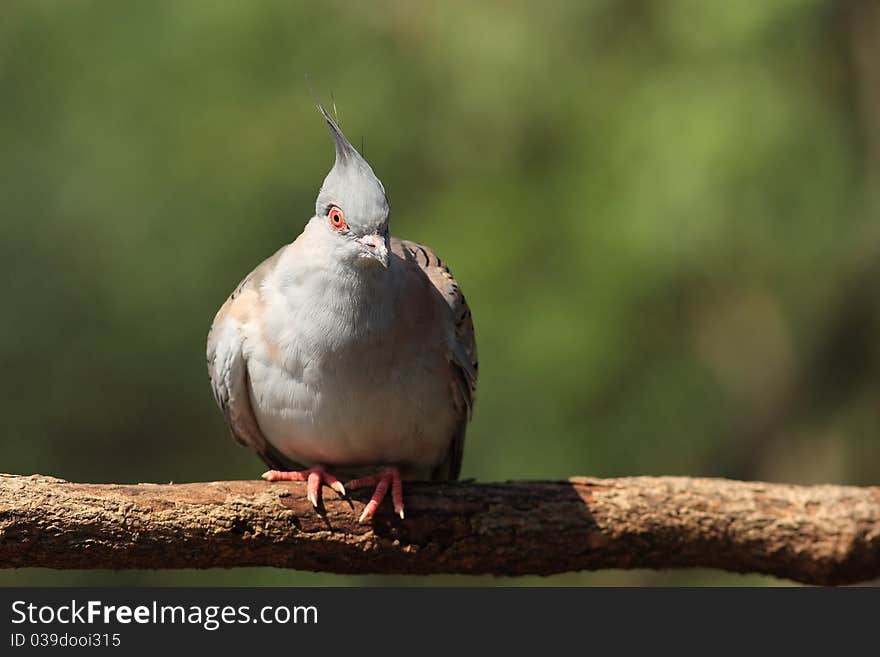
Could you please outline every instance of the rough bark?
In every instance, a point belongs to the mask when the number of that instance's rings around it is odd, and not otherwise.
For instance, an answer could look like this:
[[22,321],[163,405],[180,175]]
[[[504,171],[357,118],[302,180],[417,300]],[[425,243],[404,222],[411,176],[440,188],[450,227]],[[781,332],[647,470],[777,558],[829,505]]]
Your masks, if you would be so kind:
[[158,485],[79,484],[43,476],[0,475],[0,567],[97,568],[192,568],[268,566],[347,573],[490,573],[498,575],[542,574],[608,568],[712,567],[737,572],[765,573],[813,584],[846,584],[880,577],[880,487],[802,486],[679,477],[587,478],[543,482],[408,484],[406,490],[407,518],[400,521],[385,502],[371,526],[356,522],[368,492],[344,501],[326,487],[324,516],[317,514],[306,500],[304,484],[239,481]]

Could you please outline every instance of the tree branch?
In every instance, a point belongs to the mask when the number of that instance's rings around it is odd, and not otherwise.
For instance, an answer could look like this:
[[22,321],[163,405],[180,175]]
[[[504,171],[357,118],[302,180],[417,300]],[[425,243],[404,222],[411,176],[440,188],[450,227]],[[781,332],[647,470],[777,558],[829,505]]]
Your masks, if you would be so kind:
[[325,515],[317,515],[306,500],[304,484],[243,481],[157,485],[78,484],[43,476],[0,475],[0,567],[97,568],[192,568],[268,566],[346,573],[448,573],[514,575],[614,568],[712,567],[730,571],[772,574],[811,584],[846,584],[880,577],[880,487],[804,486],[677,477],[640,477],[613,479],[573,478],[567,482],[456,483],[406,484],[407,518],[399,521],[385,502],[371,526],[356,523],[368,491],[343,501],[325,487]]

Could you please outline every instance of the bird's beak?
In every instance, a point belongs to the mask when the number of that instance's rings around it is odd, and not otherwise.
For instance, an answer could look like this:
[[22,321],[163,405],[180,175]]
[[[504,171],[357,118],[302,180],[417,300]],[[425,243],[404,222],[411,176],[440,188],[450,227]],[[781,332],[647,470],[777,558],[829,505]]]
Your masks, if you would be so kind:
[[389,254],[385,238],[377,234],[372,234],[355,239],[361,245],[362,251],[361,256],[372,258],[378,261],[383,267],[387,268],[389,264]]

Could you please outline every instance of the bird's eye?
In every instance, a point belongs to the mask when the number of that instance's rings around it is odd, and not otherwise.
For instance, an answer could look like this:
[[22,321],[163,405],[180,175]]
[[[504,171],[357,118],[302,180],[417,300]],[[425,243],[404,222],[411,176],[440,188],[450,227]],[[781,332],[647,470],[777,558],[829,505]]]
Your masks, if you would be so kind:
[[342,210],[336,206],[331,206],[331,207],[328,213],[328,217],[331,224],[335,229],[340,230],[346,229],[347,225]]

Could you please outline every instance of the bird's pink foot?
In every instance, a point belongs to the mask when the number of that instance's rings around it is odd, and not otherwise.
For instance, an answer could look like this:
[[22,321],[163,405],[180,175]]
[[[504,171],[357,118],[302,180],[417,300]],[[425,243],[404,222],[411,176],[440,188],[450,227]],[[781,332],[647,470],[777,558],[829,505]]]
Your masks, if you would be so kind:
[[404,518],[404,510],[401,475],[396,467],[389,467],[382,474],[356,479],[347,483],[348,489],[355,489],[375,485],[375,490],[370,500],[365,507],[359,519],[361,523],[368,521],[373,517],[379,505],[386,495],[389,485],[391,489],[394,512],[402,519]]
[[270,482],[281,481],[307,481],[307,498],[317,510],[320,496],[320,489],[322,484],[326,484],[342,496],[346,496],[346,490],[342,483],[327,471],[324,466],[317,465],[309,469],[301,471],[286,471],[270,470],[262,474],[262,478]]

